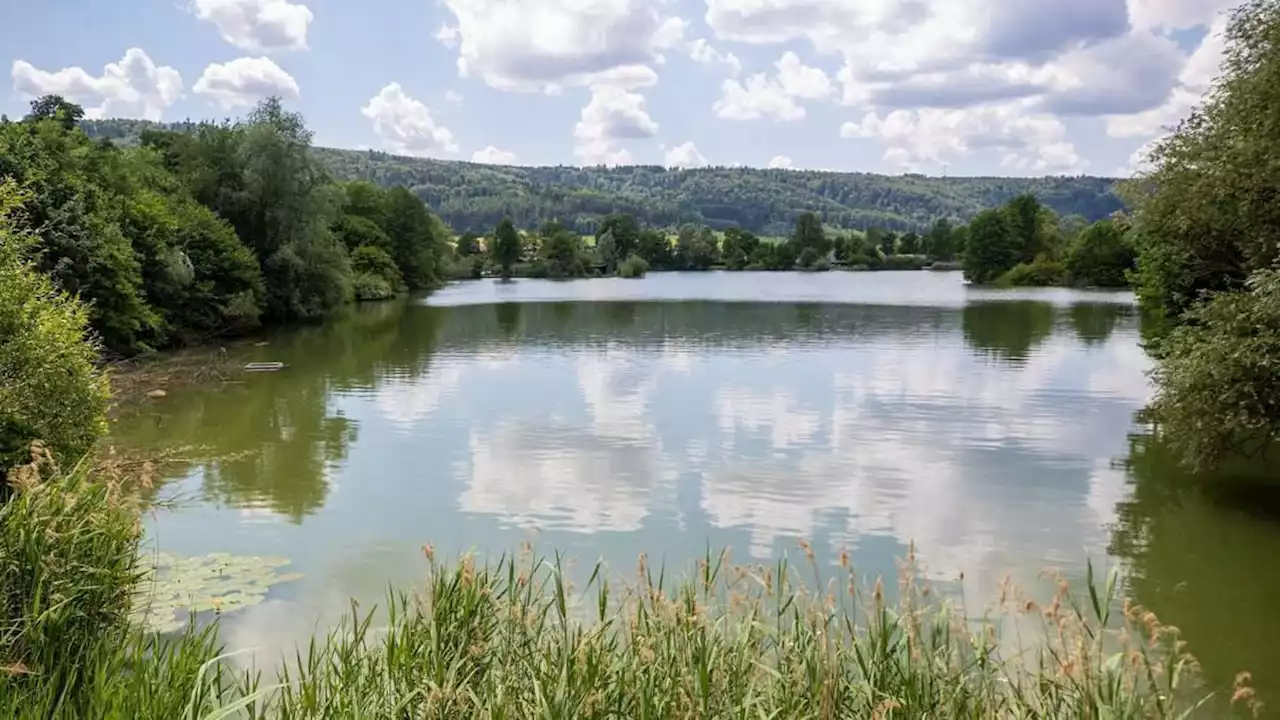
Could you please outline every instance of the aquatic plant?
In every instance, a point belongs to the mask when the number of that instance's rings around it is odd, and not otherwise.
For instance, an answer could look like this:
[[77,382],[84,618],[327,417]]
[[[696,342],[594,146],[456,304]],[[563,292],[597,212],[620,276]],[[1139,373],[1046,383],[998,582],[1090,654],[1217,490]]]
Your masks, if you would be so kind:
[[169,633],[184,629],[193,615],[203,612],[226,614],[263,602],[270,589],[275,585],[300,579],[302,574],[278,572],[291,561],[283,557],[238,556],[222,553],[193,557],[179,557],[165,552],[142,558],[153,573],[142,583],[132,619],[142,627],[158,633]]

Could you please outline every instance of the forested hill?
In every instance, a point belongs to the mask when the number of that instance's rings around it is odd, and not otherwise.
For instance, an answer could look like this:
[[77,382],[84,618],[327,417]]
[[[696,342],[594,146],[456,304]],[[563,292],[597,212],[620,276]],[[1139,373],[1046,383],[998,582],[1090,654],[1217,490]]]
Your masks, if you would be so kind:
[[[858,229],[874,226],[897,230],[923,230],[941,216],[965,222],[984,209],[1000,205],[1027,191],[1061,215],[1080,215],[1093,222],[1123,207],[1113,190],[1114,179],[1091,177],[997,178],[900,176],[743,168],[668,169],[656,166],[600,167],[514,167],[396,156],[381,152],[315,148],[319,160],[338,179],[366,179],[382,185],[407,185],[457,232],[490,230],[506,215],[518,226],[531,228],[554,218],[587,233],[610,212],[628,212],[644,223],[665,228],[692,222],[718,228],[737,226],[765,235],[787,235],[799,214],[813,210],[829,226]],[[81,123],[88,135],[130,143],[150,124],[143,121],[102,120]],[[168,127],[175,130],[190,126],[184,123]]]

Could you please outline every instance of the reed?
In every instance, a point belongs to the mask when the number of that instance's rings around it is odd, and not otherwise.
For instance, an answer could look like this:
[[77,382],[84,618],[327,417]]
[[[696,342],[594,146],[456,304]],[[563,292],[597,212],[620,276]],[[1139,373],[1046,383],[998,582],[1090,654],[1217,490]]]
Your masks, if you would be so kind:
[[[859,579],[844,557],[828,578],[806,544],[803,565],[735,566],[724,553],[709,553],[678,580],[640,558],[636,572],[619,575],[602,565],[571,574],[563,557],[539,557],[530,547],[486,564],[467,556],[445,563],[426,547],[427,581],[418,592],[392,592],[382,609],[352,608],[342,623],[284,659],[256,658],[268,672],[238,670],[219,645],[216,623],[159,638],[129,625],[129,606],[139,585],[137,512],[109,482],[93,481],[80,468],[65,475],[15,474],[21,485],[0,514],[0,717],[257,718],[1176,718],[1258,710],[1245,677],[1230,700],[1207,694],[1177,632],[1118,596],[1117,574],[1093,578],[1077,593],[1061,581],[1051,601],[1040,605],[1005,586],[996,605],[973,614],[959,598],[940,598],[908,555],[895,588]],[[576,588],[569,576],[587,579]]]

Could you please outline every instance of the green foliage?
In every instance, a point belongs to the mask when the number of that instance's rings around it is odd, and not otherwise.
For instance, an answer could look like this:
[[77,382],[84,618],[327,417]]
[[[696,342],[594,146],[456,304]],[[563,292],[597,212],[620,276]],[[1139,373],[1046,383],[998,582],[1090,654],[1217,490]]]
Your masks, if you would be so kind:
[[405,286],[399,270],[392,258],[382,248],[371,246],[364,246],[356,249],[351,255],[351,266],[354,274],[353,289],[356,300],[383,300],[392,298]]
[[[381,186],[408,186],[458,231],[486,232],[504,217],[511,217],[518,227],[532,229],[560,217],[572,231],[599,236],[605,217],[616,212],[631,214],[643,225],[672,229],[688,222],[721,230],[737,226],[763,236],[788,236],[801,212],[815,212],[825,226],[845,228],[885,227],[897,231],[926,230],[939,216],[967,221],[983,210],[1028,192],[1062,215],[1078,214],[1096,221],[1123,207],[1110,179],[1091,177],[1000,178],[940,178],[917,175],[882,175],[719,167],[677,170],[654,166],[606,167],[501,167],[423,158],[398,157],[381,152],[316,148],[315,155],[335,178],[370,179]],[[140,121],[102,120],[81,123],[95,135],[131,139],[155,126]]]
[[1136,253],[1125,232],[1115,220],[1103,220],[1082,229],[1068,245],[1065,264],[1069,282],[1075,285],[1101,287],[1126,287],[1129,282],[1128,277],[1135,267]]
[[1065,284],[1068,276],[1066,267],[1061,262],[1044,259],[1040,259],[1029,263],[1021,263],[1013,267],[998,278],[995,284],[1003,286],[1056,286]]
[[539,253],[544,265],[545,276],[554,280],[587,276],[589,259],[580,237],[567,229],[561,223],[547,223],[540,232],[542,239],[540,244]]
[[804,251],[811,249],[819,255],[825,255],[831,248],[830,242],[826,236],[822,223],[816,214],[810,212],[803,213],[797,218],[791,241],[795,246],[798,254],[803,255]]
[[493,236],[494,247],[492,252],[495,262],[499,265],[503,278],[510,278],[512,274],[512,266],[520,261],[523,249],[520,237],[510,219],[505,219],[498,224]]
[[677,238],[674,256],[674,264],[677,269],[692,270],[707,270],[718,261],[718,246],[714,234],[709,228],[690,225],[685,225],[681,229]]
[[633,254],[620,264],[618,270],[618,276],[625,278],[639,278],[644,277],[649,268],[648,263],[640,256]]
[[305,321],[321,321],[354,297],[350,261],[345,249],[325,231],[317,229],[313,237],[306,237],[289,243],[279,249],[264,265],[264,274],[268,279],[268,298],[276,317]]
[[920,236],[913,232],[908,232],[903,235],[899,242],[898,253],[905,255],[914,255],[920,253],[921,247],[921,243]]
[[736,228],[730,228],[725,230],[721,249],[722,257],[727,268],[731,270],[742,270],[746,268],[752,256],[760,245],[760,241],[753,233]]
[[476,255],[481,253],[479,241],[479,236],[474,233],[468,232],[459,237],[456,244],[455,249],[456,254],[461,257],[466,257]]
[[[346,254],[368,246],[382,249],[394,262],[395,272],[383,267],[358,282],[361,297],[381,296],[404,287],[431,288],[441,282],[450,231],[406,188],[386,189],[364,180],[335,185],[313,156],[310,133],[300,115],[285,111],[277,98],[264,101],[243,121],[163,127],[138,121],[79,122],[80,109],[56,96],[36,100],[26,121],[0,123],[0,179],[13,179],[24,192],[23,206],[13,222],[35,238],[30,253],[59,288],[86,301],[92,326],[108,351],[124,355],[253,329],[260,323],[324,319],[353,296],[354,277]],[[90,137],[121,139],[121,147]]]
[[369,246],[379,248],[385,251],[392,249],[393,245],[391,240],[378,224],[372,220],[358,215],[343,214],[338,220],[334,228],[334,233],[347,249],[353,251],[360,247]]
[[954,260],[957,253],[956,238],[951,222],[945,218],[940,218],[934,224],[927,237],[927,246],[928,254],[936,260],[946,262]]
[[869,269],[892,270],[921,270],[930,264],[927,256],[919,255],[897,254],[881,258],[877,257],[866,259]]
[[1243,292],[1227,291],[1212,296],[1187,312],[1183,323],[1172,330],[1162,346],[1162,359],[1154,374],[1158,393],[1150,409],[1164,438],[1180,452],[1186,464],[1196,469],[1211,469],[1233,455],[1249,457],[1266,453],[1280,440],[1280,374],[1275,363],[1280,356],[1280,269],[1266,269],[1252,274]]
[[386,218],[382,227],[392,241],[392,256],[408,287],[417,289],[434,287],[439,281],[439,270],[442,259],[445,255],[448,232],[419,200],[405,188],[399,187],[387,190],[386,205]]
[[601,263],[604,264],[606,272],[612,273],[618,264],[619,255],[616,242],[611,231],[606,231],[597,237],[595,247],[596,253]]
[[1242,289],[1249,274],[1272,266],[1280,256],[1280,204],[1276,201],[1280,180],[1280,166],[1275,161],[1280,135],[1280,118],[1272,110],[1280,100],[1280,4],[1274,0],[1252,0],[1233,12],[1225,37],[1226,44],[1221,76],[1206,100],[1170,135],[1157,143],[1149,158],[1153,171],[1132,181],[1125,192],[1134,204],[1133,223],[1139,257],[1136,287],[1143,306],[1173,323],[1205,293]]
[[967,244],[964,257],[966,279],[977,284],[991,283],[1021,261],[1024,242],[1014,234],[1006,213],[997,209],[991,209],[979,214],[967,227]]
[[1034,261],[1036,257],[1049,248],[1049,242],[1042,224],[1042,206],[1033,195],[1025,194],[1014,198],[1003,207],[1009,229],[1019,246],[1019,257],[1018,262],[1027,263]]
[[606,234],[611,235],[615,244],[617,258],[627,258],[637,249],[640,238],[640,226],[635,216],[629,213],[620,213],[616,212],[608,215],[602,220],[596,232],[597,239]]
[[233,229],[211,211],[184,195],[144,189],[137,191],[126,208],[123,225],[142,261],[142,274],[147,296],[160,312],[162,319],[160,342],[167,345],[202,341],[214,335],[247,331],[258,326],[264,292],[258,262],[251,251],[240,242]]
[[[84,663],[94,656],[112,651],[126,637],[132,597],[138,577],[136,565],[139,526],[136,512],[117,503],[113,486],[101,478],[91,477],[82,469],[41,482],[37,478],[49,471],[35,466],[22,469],[30,474],[14,497],[0,503],[0,709],[54,707],[49,699],[84,697],[83,689],[92,682],[92,670]],[[49,714],[44,717],[89,717],[97,714],[73,702],[65,714]]]
[[12,182],[0,182],[0,490],[4,486],[5,470],[25,458],[30,441],[43,440],[59,459],[76,462],[106,430],[105,411],[107,395],[106,381],[96,368],[97,352],[87,338],[88,313],[80,303],[60,291],[24,257],[33,239],[14,230],[10,214],[22,199]]
[[665,233],[651,228],[645,228],[640,232],[636,254],[644,259],[653,269],[674,269],[676,265],[676,259],[669,241]]
[[119,219],[126,202],[111,184],[121,169],[114,149],[94,145],[84,134],[58,120],[35,117],[29,122],[0,124],[0,179],[13,179],[25,192],[22,211],[14,217],[18,229],[35,233],[35,249],[41,270],[50,275],[61,289],[80,298],[89,306],[90,320],[107,349],[125,354],[145,350],[158,331],[159,317],[145,299],[141,267],[128,237],[122,231]]

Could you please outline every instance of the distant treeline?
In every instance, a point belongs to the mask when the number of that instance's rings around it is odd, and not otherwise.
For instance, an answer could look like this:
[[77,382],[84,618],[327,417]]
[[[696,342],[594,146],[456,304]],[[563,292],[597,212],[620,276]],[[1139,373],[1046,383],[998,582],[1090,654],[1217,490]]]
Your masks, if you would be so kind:
[[[506,217],[518,228],[532,230],[557,220],[576,233],[596,235],[605,217],[617,213],[631,214],[643,225],[674,230],[685,224],[704,225],[717,231],[737,227],[762,236],[787,236],[801,213],[812,212],[826,225],[854,231],[878,227],[899,232],[928,230],[939,218],[962,223],[1019,195],[1031,194],[1062,216],[1079,215],[1091,223],[1124,208],[1111,179],[1087,176],[1034,178],[889,176],[872,174],[719,167],[681,170],[651,166],[607,167],[513,167],[395,156],[383,152],[314,148],[314,156],[335,178],[367,180],[383,187],[407,186],[457,232],[486,233]],[[81,123],[88,134],[133,143],[153,124],[135,120],[100,120]],[[168,126],[178,130],[199,127],[191,122]]]

